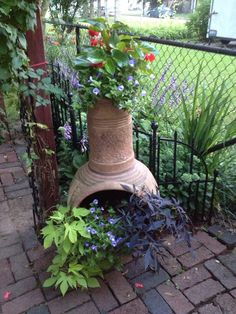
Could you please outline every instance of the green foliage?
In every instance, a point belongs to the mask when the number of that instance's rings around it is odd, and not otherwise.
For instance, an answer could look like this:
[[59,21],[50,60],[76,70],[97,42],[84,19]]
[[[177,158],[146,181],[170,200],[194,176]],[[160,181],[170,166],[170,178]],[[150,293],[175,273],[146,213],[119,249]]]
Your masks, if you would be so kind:
[[188,98],[182,97],[182,103],[181,107],[183,115],[182,126],[184,141],[190,145],[193,145],[197,155],[201,157],[206,156],[209,149],[218,143],[233,138],[236,134],[236,127],[235,108],[231,108],[231,104],[228,100],[229,96],[225,91],[225,83],[219,86],[217,79],[212,88],[207,90],[201,88],[200,84],[202,67],[200,67],[194,91],[194,94],[192,98]]
[[140,26],[131,27],[132,32],[135,34],[139,35],[141,34],[147,36],[154,36],[158,38],[174,40],[180,40],[189,38],[189,34],[188,30],[186,26],[181,24],[180,25],[176,24],[172,25],[168,25],[168,26],[161,25],[158,27],[152,27],[154,26],[149,27],[140,25]]
[[35,17],[36,5],[34,0],[23,0],[19,1],[15,0],[10,1],[4,0],[0,0],[0,70],[0,91],[3,92],[10,90],[12,84],[16,78],[21,77],[21,75],[28,63],[28,59],[25,52],[26,48],[26,41],[25,34],[27,30],[33,30],[35,23]]
[[35,106],[46,106],[50,104],[49,96],[52,94],[57,98],[63,97],[63,93],[62,89],[52,84],[51,79],[52,78],[48,77],[46,71],[45,71],[41,69],[34,70],[33,68],[29,68],[29,69],[24,71],[24,73],[22,73],[22,79],[28,80],[27,84],[22,83],[19,87],[19,91],[26,97],[32,96],[35,101]]
[[47,224],[42,230],[44,241],[44,249],[49,248],[54,244],[57,250],[51,266],[47,270],[51,273],[51,277],[44,282],[45,287],[54,286],[59,287],[63,296],[69,288],[91,288],[98,287],[99,283],[95,276],[103,277],[103,271],[113,266],[120,267],[121,263],[119,253],[125,249],[119,247],[120,237],[119,221],[112,220],[115,215],[114,209],[109,208],[104,215],[104,209],[98,206],[98,201],[94,200],[90,205],[90,210],[83,208],[75,208],[71,209],[67,207],[59,206],[57,211],[48,219]]
[[118,108],[128,109],[132,109],[132,103],[135,97],[141,95],[140,85],[137,79],[139,74],[148,75],[152,73],[150,64],[147,61],[154,61],[157,50],[149,44],[138,40],[134,37],[126,34],[129,30],[127,26],[120,22],[116,22],[110,26],[105,19],[99,18],[99,19],[85,21],[90,24],[89,29],[90,40],[91,46],[83,46],[79,55],[74,61],[75,67],[79,72],[81,86],[79,95],[80,97],[80,102],[85,108],[95,103],[97,99],[104,98],[111,99]]
[[211,1],[209,0],[202,0],[198,6],[197,7],[195,11],[190,17],[189,21],[186,23],[188,31],[189,31],[190,37],[195,37],[199,39],[200,40],[204,40],[206,39],[207,29],[209,17],[210,9],[210,5]]
[[[60,141],[57,154],[58,159],[60,186],[63,193],[65,193],[68,189],[72,179],[73,179],[77,170],[87,161],[87,157],[85,153],[86,152],[82,153],[78,150],[80,149],[75,149],[72,147],[72,143],[67,139],[65,139],[63,134],[63,138],[60,138],[59,142]],[[64,134],[64,128],[62,127],[60,129]]]

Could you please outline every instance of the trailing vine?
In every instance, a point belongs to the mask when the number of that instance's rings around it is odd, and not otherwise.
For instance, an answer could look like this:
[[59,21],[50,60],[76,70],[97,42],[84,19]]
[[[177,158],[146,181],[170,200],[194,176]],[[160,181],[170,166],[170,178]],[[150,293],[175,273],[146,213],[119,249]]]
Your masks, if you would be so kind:
[[36,24],[36,13],[37,5],[35,0],[0,0],[0,70],[0,92],[4,93],[11,89],[12,85],[16,83],[18,79],[24,78],[24,72],[27,68],[28,60],[26,53],[26,48],[27,46],[25,34],[27,30],[33,30]]

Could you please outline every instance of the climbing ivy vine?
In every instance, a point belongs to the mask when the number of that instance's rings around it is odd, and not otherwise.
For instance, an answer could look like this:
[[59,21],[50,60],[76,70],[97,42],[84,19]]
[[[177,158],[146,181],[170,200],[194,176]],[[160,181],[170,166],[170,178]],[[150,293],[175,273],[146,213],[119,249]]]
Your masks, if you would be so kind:
[[36,22],[36,15],[37,1],[33,0],[0,0],[0,92],[7,92],[12,86],[12,84],[16,83],[18,78],[21,79],[25,77],[24,71],[27,67],[28,63],[28,59],[26,53],[26,48],[27,46],[25,34],[27,30],[33,30]]

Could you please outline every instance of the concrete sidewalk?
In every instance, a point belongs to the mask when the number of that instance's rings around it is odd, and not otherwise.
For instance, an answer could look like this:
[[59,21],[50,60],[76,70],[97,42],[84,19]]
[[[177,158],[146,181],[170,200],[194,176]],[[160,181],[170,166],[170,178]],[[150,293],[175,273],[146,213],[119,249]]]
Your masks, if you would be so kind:
[[[165,260],[161,260],[162,268],[158,274],[143,269],[143,263],[141,259],[136,263],[130,258],[126,259],[123,273],[114,270],[107,274],[101,284],[101,288],[87,291],[74,290],[70,292],[63,298],[58,291],[50,288],[42,288],[42,283],[47,277],[46,269],[50,263],[53,255],[53,250],[44,250],[38,242],[33,229],[32,198],[26,174],[12,144],[2,144],[0,148],[0,314],[18,314],[22,313],[33,314],[58,314],[62,313],[79,314],[103,314],[107,313],[116,314],[143,314],[147,313],[156,314],[168,314],[172,313],[181,314],[193,313],[206,314],[236,314],[236,254],[234,237],[228,236],[228,241],[221,236],[221,243],[206,232],[200,231],[196,234],[193,243],[196,254],[195,259],[183,244],[175,245],[172,238],[167,238],[166,242],[169,248]],[[22,151],[24,147],[17,147],[17,151]]]

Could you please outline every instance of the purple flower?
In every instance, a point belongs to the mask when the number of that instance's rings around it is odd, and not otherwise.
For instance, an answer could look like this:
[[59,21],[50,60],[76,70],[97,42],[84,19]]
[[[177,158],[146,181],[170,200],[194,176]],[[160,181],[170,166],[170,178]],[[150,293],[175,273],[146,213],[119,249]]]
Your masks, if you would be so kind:
[[90,212],[93,213],[96,211],[96,208],[92,207],[91,209],[90,207]]
[[81,84],[80,85],[77,73],[73,73],[71,77],[71,83],[72,87],[76,89],[81,88],[82,88],[85,86]]
[[102,222],[100,222],[99,225],[100,227],[104,227],[106,225]]
[[113,236],[111,231],[110,231],[106,233],[109,237],[112,236]]
[[129,83],[131,80],[132,82],[134,78],[133,77],[133,76],[129,75],[128,78]]
[[139,86],[139,84],[138,80],[135,80],[134,84],[135,86]]
[[101,92],[100,91],[98,88],[94,88],[93,91],[94,94],[97,95]]
[[136,60],[134,59],[130,59],[129,61],[129,65],[132,67],[134,67],[136,62]]
[[123,91],[124,90],[124,86],[123,85],[120,85],[116,88],[120,91]]
[[91,75],[88,80],[89,83],[93,82],[93,79]]
[[147,96],[145,95],[147,94],[145,90],[142,90],[141,95],[141,96],[145,97],[143,96]]
[[117,246],[117,242],[114,240],[115,241],[111,241],[113,242],[111,243],[113,247],[116,247]]
[[92,245],[91,248],[92,250],[97,251],[97,246],[96,245]]
[[98,200],[96,199],[94,199],[92,203],[95,205],[98,205]]
[[94,234],[92,235],[97,234],[97,231],[96,230],[92,228],[91,230],[91,234]]
[[115,219],[109,218],[108,221],[110,224],[115,224],[116,222],[116,220]]
[[92,228],[91,227],[87,227],[86,230],[90,233]]
[[91,227],[87,227],[86,229],[89,233],[93,234],[97,234],[97,231]]
[[115,236],[110,236],[109,238],[111,242],[115,242]]
[[102,211],[104,211],[104,208],[102,207],[99,209]]
[[99,218],[99,216],[97,215],[95,215],[95,220],[98,220]]
[[89,242],[85,242],[85,247],[89,247],[90,246]]
[[66,140],[70,140],[71,138],[72,131],[71,127],[67,121],[64,126],[64,137]]

